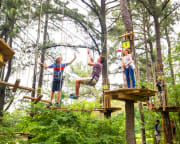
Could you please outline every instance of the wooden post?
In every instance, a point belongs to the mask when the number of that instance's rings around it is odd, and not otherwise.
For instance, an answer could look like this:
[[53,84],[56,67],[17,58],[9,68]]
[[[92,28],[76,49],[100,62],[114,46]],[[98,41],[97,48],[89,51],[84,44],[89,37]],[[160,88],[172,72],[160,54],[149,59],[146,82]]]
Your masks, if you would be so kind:
[[126,120],[126,143],[129,144],[136,144],[135,136],[134,123],[134,102],[132,101],[127,100],[125,103]]
[[17,79],[14,85],[14,87],[12,91],[15,92],[16,92],[20,82],[20,79]]
[[44,95],[37,95],[39,96],[35,99],[37,100],[34,100],[34,104],[36,104],[40,101],[43,96]]
[[[107,108],[111,108],[111,99],[110,95],[107,95],[103,94],[104,98],[103,105],[104,103],[104,108],[106,109]],[[105,90],[109,90],[110,89],[109,80],[108,78],[104,78],[103,81],[103,92]],[[109,118],[111,117],[111,111],[105,111],[104,113],[104,117]]]

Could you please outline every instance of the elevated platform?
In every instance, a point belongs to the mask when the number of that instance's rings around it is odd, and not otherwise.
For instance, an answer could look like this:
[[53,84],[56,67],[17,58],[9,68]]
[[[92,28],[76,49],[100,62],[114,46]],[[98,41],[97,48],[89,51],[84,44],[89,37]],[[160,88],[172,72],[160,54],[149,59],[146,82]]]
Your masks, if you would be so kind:
[[12,58],[12,57],[15,53],[13,49],[9,47],[7,43],[5,43],[1,38],[0,40],[0,66],[5,66],[7,61]]
[[111,99],[122,100],[122,101],[129,100],[136,102],[139,101],[143,102],[147,101],[147,97],[156,96],[154,95],[158,92],[157,91],[149,89],[145,89],[129,88],[121,88],[119,89],[104,91],[106,96],[111,97]]
[[16,80],[15,84],[10,83],[2,81],[0,81],[0,85],[4,85],[8,86],[13,87],[13,92],[16,92],[17,88],[31,91],[34,91],[34,89],[32,88],[21,86],[19,86],[20,80]]
[[180,106],[167,106],[166,106],[164,111],[163,108],[164,107],[154,108],[152,109],[154,113],[155,112],[164,112],[162,111],[171,112],[180,112]]
[[146,102],[148,97],[155,96],[155,95],[157,92],[157,91],[149,89],[145,89],[129,88],[119,88],[121,89],[109,90],[105,90],[104,93],[104,107],[108,108],[111,107],[111,101],[112,99],[117,100],[125,101],[129,101],[138,102],[136,101]]
[[107,108],[97,108],[89,109],[85,108],[81,109],[67,108],[63,107],[49,107],[49,109],[51,109],[55,110],[56,108],[56,110],[67,111],[84,111],[88,112],[95,111],[99,111],[104,113],[105,112],[115,112],[120,110],[122,109],[117,107]]

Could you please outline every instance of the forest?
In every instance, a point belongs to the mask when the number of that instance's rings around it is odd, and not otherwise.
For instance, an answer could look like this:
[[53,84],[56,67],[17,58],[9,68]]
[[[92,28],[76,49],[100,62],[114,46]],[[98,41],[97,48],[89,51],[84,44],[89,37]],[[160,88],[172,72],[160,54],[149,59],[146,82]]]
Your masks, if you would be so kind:
[[176,0],[0,0],[1,19],[0,26],[0,144],[102,144],[180,144],[180,21],[180,1]]

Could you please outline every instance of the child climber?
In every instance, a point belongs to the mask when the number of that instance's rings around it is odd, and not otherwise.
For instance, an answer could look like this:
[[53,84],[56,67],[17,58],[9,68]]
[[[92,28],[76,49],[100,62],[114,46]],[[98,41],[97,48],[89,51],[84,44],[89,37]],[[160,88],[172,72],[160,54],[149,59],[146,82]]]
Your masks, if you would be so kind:
[[88,65],[93,67],[93,73],[92,71],[91,77],[89,77],[81,79],[76,80],[75,85],[76,89],[76,93],[74,94],[72,94],[68,97],[75,99],[77,99],[79,95],[80,84],[90,85],[92,86],[96,85],[96,84],[98,81],[101,74],[102,69],[104,61],[105,61],[105,57],[101,56],[98,58],[96,64],[94,61],[90,52],[90,50],[88,50],[88,54],[89,58]]
[[122,67],[124,68],[124,72],[126,77],[127,85],[128,88],[130,88],[130,78],[132,81],[132,88],[135,88],[135,80],[133,66],[132,61],[132,57],[128,49],[125,49],[123,52],[124,57],[122,59]]
[[62,56],[58,57],[55,62],[56,63],[49,65],[51,66],[48,66],[42,63],[40,63],[40,65],[46,68],[53,68],[54,70],[53,79],[52,86],[52,90],[50,99],[51,103],[49,103],[47,107],[48,107],[52,106],[52,102],[54,95],[55,91],[57,91],[56,107],[58,107],[61,105],[59,104],[61,93],[63,82],[63,74],[65,67],[73,63],[76,58],[76,53],[74,53],[74,58],[68,63],[62,63]]

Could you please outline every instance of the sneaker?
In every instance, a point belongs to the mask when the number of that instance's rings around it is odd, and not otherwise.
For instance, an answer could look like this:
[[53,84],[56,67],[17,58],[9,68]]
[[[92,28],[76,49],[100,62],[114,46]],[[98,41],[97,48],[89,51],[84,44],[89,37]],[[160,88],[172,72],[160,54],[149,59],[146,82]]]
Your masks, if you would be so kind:
[[60,107],[60,105],[57,101],[56,103],[56,107]]
[[52,103],[49,103],[47,106],[47,108],[51,107],[52,105]]
[[78,99],[78,96],[75,96],[75,94],[70,94],[69,98],[74,99]]

